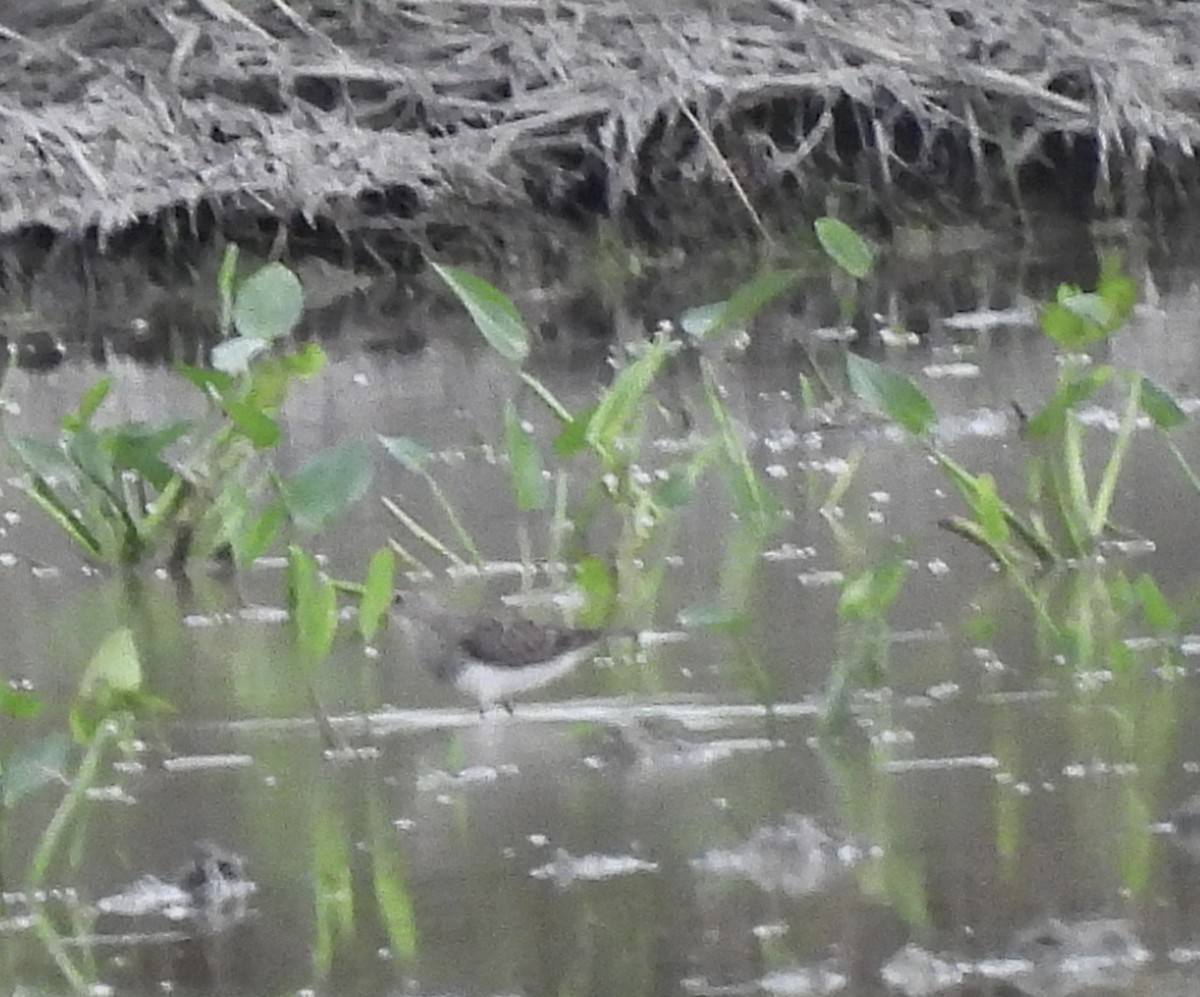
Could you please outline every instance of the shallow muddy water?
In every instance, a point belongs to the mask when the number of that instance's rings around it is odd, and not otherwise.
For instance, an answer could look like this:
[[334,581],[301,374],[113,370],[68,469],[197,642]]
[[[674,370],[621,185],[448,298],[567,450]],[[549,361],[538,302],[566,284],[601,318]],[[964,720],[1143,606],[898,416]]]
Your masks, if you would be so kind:
[[[1070,668],[1046,648],[1035,611],[975,547],[937,525],[960,509],[949,485],[915,445],[883,422],[831,411],[829,424],[801,413],[797,379],[811,358],[835,371],[841,349],[783,313],[766,315],[748,348],[713,356],[730,410],[787,518],[763,549],[739,553],[730,506],[716,481],[703,485],[683,515],[635,640],[615,636],[596,658],[490,712],[432,674],[401,625],[391,625],[370,648],[342,638],[314,681],[343,751],[328,752],[284,625],[281,568],[267,562],[232,581],[197,575],[186,590],[153,574],[125,584],[91,575],[10,484],[3,485],[0,588],[1,675],[28,682],[52,707],[28,728],[39,734],[58,725],[101,636],[119,620],[134,630],[148,688],[177,711],[138,728],[138,743],[109,753],[40,895],[24,889],[30,861],[63,793],[54,785],[19,803],[0,825],[0,991],[109,993],[560,994],[1188,993],[1200,986],[1200,852],[1188,800],[1200,790],[1200,701],[1195,674],[1195,494],[1147,433],[1137,433],[1114,517],[1154,542],[1108,553],[1108,563],[1040,580],[1045,601],[1076,623],[1078,642],[1126,648],[1117,668],[1099,650]],[[532,600],[554,584],[544,565],[522,571],[522,550],[545,551],[546,519],[514,514],[504,470],[489,457],[512,378],[501,361],[469,338],[464,324],[408,357],[346,350],[290,401],[286,419],[293,458],[349,437],[412,435],[437,451],[431,471],[489,559],[485,572],[436,579],[440,595],[464,611]],[[1018,490],[1022,443],[1012,401],[1034,410],[1053,386],[1057,360],[1018,302],[1004,301],[1008,324],[975,310],[936,324],[920,344],[878,352],[935,398],[941,440],[955,459]],[[1196,404],[1199,277],[1158,276],[1161,295],[1106,350]],[[416,546],[377,501],[382,493],[441,530],[429,491],[379,451],[373,492],[317,543],[332,572],[352,577],[389,534]],[[100,370],[72,361],[49,373],[12,372],[5,388],[20,428],[50,427]],[[841,582],[880,562],[898,539],[910,571],[886,619],[848,619],[837,614]],[[1185,634],[1169,640],[1120,607],[1108,584],[1115,572],[1149,573],[1180,608]],[[122,361],[111,364],[116,416],[154,419],[171,412],[175,390],[167,372]],[[818,737],[833,673],[868,646],[884,675],[850,697],[852,721],[839,737]],[[686,624],[736,568],[748,578],[748,627],[723,633]],[[604,363],[540,355],[537,371],[571,409],[588,402]],[[697,364],[682,360],[668,376],[680,407],[703,406]],[[200,868],[229,887],[196,903],[187,889]],[[229,863],[191,859],[198,841],[212,842]],[[665,436],[647,449],[651,467],[679,441]]]

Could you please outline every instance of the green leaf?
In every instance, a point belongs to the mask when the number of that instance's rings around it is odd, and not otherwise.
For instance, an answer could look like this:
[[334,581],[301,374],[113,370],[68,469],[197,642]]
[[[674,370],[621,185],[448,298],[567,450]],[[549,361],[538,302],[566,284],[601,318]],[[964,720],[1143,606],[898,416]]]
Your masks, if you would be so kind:
[[681,316],[680,325],[687,334],[702,339],[727,330],[743,328],[767,305],[792,289],[800,277],[800,271],[787,271],[767,270],[739,287],[726,301],[689,309]]
[[286,518],[287,508],[281,499],[268,505],[247,527],[232,538],[236,562],[243,566],[250,564],[265,553],[278,533]]
[[195,367],[190,365],[180,364],[175,368],[178,373],[197,388],[207,397],[214,394],[218,397],[226,397],[234,391],[237,383],[235,379],[228,374],[221,371]]
[[86,699],[93,698],[105,689],[117,692],[135,692],[140,688],[142,680],[142,670],[133,632],[126,626],[110,632],[101,643],[84,672],[80,687],[80,695]]
[[859,400],[871,405],[914,435],[924,435],[932,426],[937,416],[933,405],[914,383],[904,376],[852,352],[846,359],[851,389]]
[[252,359],[269,348],[269,340],[258,338],[243,337],[223,341],[212,349],[210,357],[211,364],[217,371],[232,375],[240,375],[247,371]]
[[368,565],[357,617],[359,631],[364,641],[371,642],[394,599],[396,556],[390,548],[384,547],[375,552]]
[[15,719],[31,719],[39,714],[43,707],[41,700],[32,693],[0,684],[0,713]]
[[389,437],[381,435],[377,437],[390,456],[407,469],[415,473],[421,473],[432,457],[432,451],[426,446],[418,441],[408,437]]
[[1141,377],[1141,410],[1150,418],[1159,430],[1169,431],[1189,421],[1187,416],[1175,399],[1168,391],[1149,378]]
[[517,508],[522,511],[544,510],[549,500],[549,485],[545,478],[539,453],[531,435],[525,428],[514,403],[510,399],[505,406],[504,418],[505,445],[509,463],[510,478]]
[[611,451],[639,412],[641,402],[668,355],[668,343],[655,339],[643,355],[620,371],[614,381],[604,393],[588,424],[586,438],[590,446],[605,452]]
[[320,573],[315,558],[302,548],[291,546],[288,553],[289,602],[296,641],[306,667],[310,668],[327,657],[331,649],[337,627],[337,611],[336,592],[331,582]]
[[9,754],[0,773],[0,809],[11,809],[22,799],[51,782],[65,782],[69,740],[63,732],[55,732],[46,736],[20,745]]
[[470,314],[477,328],[492,347],[507,360],[520,365],[528,356],[530,335],[511,300],[488,282],[466,271],[431,263],[433,269],[454,293]]
[[1009,532],[1006,504],[999,497],[994,478],[989,474],[985,473],[976,477],[973,510],[988,544],[995,550],[1001,550],[1008,544]]
[[1125,322],[1132,313],[1137,301],[1138,295],[1137,285],[1133,279],[1122,271],[1120,253],[1106,253],[1101,262],[1101,273],[1097,286],[1097,293],[1110,307],[1114,320],[1118,327]]
[[238,399],[228,399],[221,402],[221,407],[239,432],[259,450],[274,448],[279,442],[283,432],[276,421],[255,405]]
[[73,432],[90,423],[92,417],[109,394],[112,386],[112,379],[107,377],[99,380],[89,387],[84,393],[75,411],[64,416],[61,422],[64,431]]
[[591,420],[595,414],[599,404],[593,404],[576,415],[564,426],[555,439],[554,448],[557,455],[563,459],[568,459],[587,447],[588,433]]
[[908,570],[903,560],[893,556],[882,564],[846,581],[843,586],[838,606],[838,616],[844,620],[881,618],[900,592]]
[[226,246],[218,273],[217,284],[220,303],[220,328],[223,336],[228,336],[232,322],[235,282],[239,252],[239,247],[232,243]]
[[575,620],[580,627],[599,628],[610,622],[617,597],[617,584],[613,573],[605,562],[595,556],[587,555],[580,560],[575,569],[575,580],[585,597],[585,604]]
[[284,484],[283,495],[290,516],[299,529],[309,532],[318,532],[351,505],[367,493],[373,474],[370,453],[366,445],[356,440],[330,448],[313,458],[295,475]]
[[1113,368],[1107,365],[1101,365],[1067,376],[1044,407],[1025,424],[1025,435],[1032,440],[1044,439],[1062,429],[1067,413],[1076,406],[1090,399],[1100,387],[1104,386],[1114,374]]
[[873,265],[873,254],[869,246],[853,228],[837,219],[830,217],[823,217],[816,220],[814,227],[818,240],[826,254],[845,272],[856,279],[861,279],[869,273]]
[[241,337],[270,341],[289,334],[299,322],[304,308],[303,290],[299,280],[293,272],[281,263],[276,262],[264,266],[242,283],[236,294],[232,316],[233,324]]
[[295,353],[291,353],[280,358],[282,363],[289,373],[300,378],[307,379],[314,377],[324,369],[327,361],[327,355],[321,346],[316,343],[310,342],[305,344],[302,349]]
[[103,442],[111,454],[113,465],[117,471],[132,470],[158,490],[164,489],[175,473],[172,468],[161,456],[162,452],[187,434],[193,425],[185,420],[158,426],[149,426],[138,423],[127,423],[104,432]]
[[1148,625],[1161,632],[1177,633],[1179,629],[1180,620],[1176,612],[1150,575],[1142,574],[1135,582],[1133,587]]
[[9,438],[10,450],[24,469],[34,475],[43,477],[64,476],[74,478],[74,468],[64,452],[59,446],[44,443],[31,437],[17,435]]
[[66,533],[72,541],[85,550],[91,558],[104,561],[106,552],[102,543],[91,529],[55,491],[44,478],[39,475],[33,477],[26,492],[42,511]]

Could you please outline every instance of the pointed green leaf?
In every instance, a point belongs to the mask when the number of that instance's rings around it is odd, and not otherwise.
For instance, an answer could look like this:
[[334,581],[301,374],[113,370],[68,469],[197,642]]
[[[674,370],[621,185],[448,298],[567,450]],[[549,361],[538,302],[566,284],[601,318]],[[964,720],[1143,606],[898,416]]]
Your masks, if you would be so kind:
[[565,460],[571,457],[587,447],[589,425],[599,405],[592,405],[577,414],[561,429],[554,442],[554,448],[557,455]]
[[232,317],[234,326],[241,337],[270,341],[289,334],[299,322],[304,308],[303,290],[299,280],[293,272],[281,263],[276,262],[264,266],[242,283],[236,293]]
[[431,263],[433,269],[454,293],[470,314],[477,328],[492,347],[507,360],[520,365],[528,356],[530,336],[518,311],[509,298],[488,282],[466,271]]
[[1148,625],[1159,632],[1178,632],[1180,622],[1178,614],[1150,575],[1144,573],[1135,582],[1133,587]]
[[16,719],[31,719],[39,714],[43,707],[41,700],[33,694],[23,690],[11,688],[5,684],[0,684],[0,714]]
[[218,397],[226,397],[235,389],[237,381],[228,374],[221,371],[181,364],[175,367],[177,372],[206,396],[214,395]]
[[288,555],[289,603],[297,646],[307,668],[311,668],[326,658],[331,650],[337,627],[337,611],[336,592],[331,582],[319,571],[315,558],[302,548],[291,546]]
[[85,670],[80,687],[80,695],[86,699],[95,697],[98,692],[107,689],[117,692],[135,692],[140,688],[142,680],[142,670],[133,632],[126,626],[110,632],[101,643]]
[[837,219],[830,217],[821,217],[813,224],[818,240],[826,254],[845,272],[856,279],[861,279],[869,273],[873,265],[873,254],[869,246],[853,228]]
[[99,380],[90,386],[84,393],[75,411],[64,416],[61,422],[62,428],[68,432],[72,432],[90,423],[92,417],[109,394],[112,386],[112,379],[108,377]]
[[1043,408],[1026,422],[1025,433],[1030,440],[1044,439],[1062,430],[1068,412],[1089,399],[1110,380],[1114,373],[1113,367],[1102,365],[1083,370],[1066,378]]
[[394,596],[396,563],[396,556],[390,548],[384,547],[376,551],[369,562],[357,616],[359,632],[366,643],[372,641],[381,623],[392,604]]
[[286,519],[287,509],[282,500],[276,500],[270,504],[242,530],[237,532],[231,540],[237,565],[247,566],[267,551]]
[[240,433],[250,441],[259,450],[274,448],[282,438],[282,431],[278,423],[261,409],[254,405],[239,399],[228,399],[221,402],[222,409]]
[[933,405],[914,383],[902,375],[856,354],[848,354],[846,359],[851,389],[860,400],[872,406],[914,435],[924,435],[932,426],[937,416]]
[[539,453],[531,434],[525,428],[514,404],[511,400],[506,404],[504,415],[505,445],[508,458],[510,478],[517,508],[522,511],[533,511],[545,508],[549,500],[549,485],[545,478]]
[[580,627],[599,628],[611,622],[612,613],[617,599],[617,583],[613,573],[605,562],[595,556],[587,555],[576,565],[575,580],[585,597],[585,605],[577,617],[576,622]]
[[1142,377],[1140,402],[1142,410],[1153,422],[1159,430],[1169,431],[1187,422],[1189,418],[1172,395],[1165,389],[1147,377]]

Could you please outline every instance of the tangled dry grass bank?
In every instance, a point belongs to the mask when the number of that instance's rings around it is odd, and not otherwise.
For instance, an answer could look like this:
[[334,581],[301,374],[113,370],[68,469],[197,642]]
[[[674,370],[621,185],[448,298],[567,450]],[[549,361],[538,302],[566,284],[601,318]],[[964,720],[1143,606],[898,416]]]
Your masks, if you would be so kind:
[[112,234],[140,220],[196,225],[198,215],[274,217],[377,237],[386,255],[386,231],[434,219],[446,207],[530,203],[541,210],[621,213],[679,187],[707,180],[751,206],[781,188],[818,201],[848,185],[886,206],[906,197],[952,196],[979,205],[1019,205],[1021,190],[1049,189],[1074,199],[1135,212],[1148,189],[1188,198],[1196,184],[1195,150],[1200,142],[1200,5],[1188,3],[937,0],[231,0],[8,0],[0,12],[0,236],[43,225],[57,233]]

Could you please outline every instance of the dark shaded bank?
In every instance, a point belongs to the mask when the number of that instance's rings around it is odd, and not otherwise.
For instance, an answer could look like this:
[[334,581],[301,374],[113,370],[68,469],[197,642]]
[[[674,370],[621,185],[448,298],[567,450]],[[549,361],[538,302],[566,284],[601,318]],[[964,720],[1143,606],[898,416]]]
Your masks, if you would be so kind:
[[350,4],[292,0],[9,0],[0,18],[0,234],[111,236],[141,222],[169,238],[231,228],[234,235],[287,236],[348,237],[366,255],[395,266],[448,224],[487,225],[481,210],[513,205],[559,216],[610,214],[631,225],[636,236],[656,235],[668,221],[662,207],[705,180],[722,208],[769,213],[782,201],[808,212],[826,209],[828,198],[861,195],[886,224],[916,201],[961,204],[974,213],[997,206],[1018,207],[1030,193],[1129,215],[1189,197],[1195,187],[1200,73],[1194,63],[1200,19],[1194,4],[986,2],[738,0],[638,3],[621,0],[359,0]]

